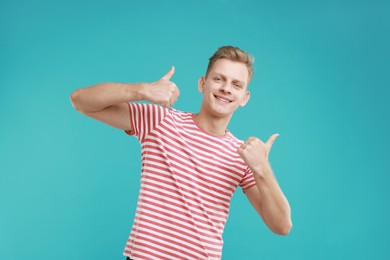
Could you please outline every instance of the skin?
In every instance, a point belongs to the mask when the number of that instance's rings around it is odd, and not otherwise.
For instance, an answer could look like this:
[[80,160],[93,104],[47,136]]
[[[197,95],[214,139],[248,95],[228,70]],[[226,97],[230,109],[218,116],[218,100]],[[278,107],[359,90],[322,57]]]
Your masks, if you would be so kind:
[[[180,94],[178,87],[171,80],[175,72],[174,66],[161,79],[151,83],[137,83],[133,84],[115,83],[103,83],[88,87],[75,90],[71,95],[71,103],[77,111],[111,126],[124,130],[131,130],[127,102],[141,100],[148,101],[166,107],[172,106],[177,100]],[[247,89],[249,82],[248,70],[243,63],[235,62],[225,59],[216,61],[206,77],[202,76],[198,82],[198,89],[204,95],[199,113],[194,116],[196,122],[204,131],[217,136],[224,136],[227,126],[235,110],[246,105],[250,97],[250,93]],[[278,134],[274,134],[265,142],[255,137],[250,137],[237,149],[238,153],[252,171],[257,185],[246,190],[246,196],[270,230],[277,234],[284,235],[288,234],[292,227],[290,207],[274,175],[269,162],[269,153]]]
[[212,134],[221,136],[224,135],[228,124],[235,110],[239,107],[245,106],[251,96],[248,90],[247,92],[248,78],[248,72],[245,65],[225,59],[221,59],[216,61],[206,77],[201,77],[198,82],[198,89],[203,95],[202,106],[201,104],[200,112],[195,116],[195,120],[203,129]]

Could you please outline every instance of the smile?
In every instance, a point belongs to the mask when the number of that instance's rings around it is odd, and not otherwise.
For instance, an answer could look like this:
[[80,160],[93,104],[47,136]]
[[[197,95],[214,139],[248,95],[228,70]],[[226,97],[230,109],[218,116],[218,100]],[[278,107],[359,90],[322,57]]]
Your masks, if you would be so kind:
[[222,102],[226,103],[230,103],[233,101],[226,98],[220,96],[214,95],[215,98]]

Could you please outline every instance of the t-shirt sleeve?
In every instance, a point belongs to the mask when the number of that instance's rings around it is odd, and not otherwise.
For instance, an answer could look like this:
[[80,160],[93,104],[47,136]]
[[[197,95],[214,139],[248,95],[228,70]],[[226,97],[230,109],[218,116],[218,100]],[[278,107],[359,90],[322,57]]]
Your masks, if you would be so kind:
[[240,187],[241,187],[244,193],[245,193],[246,190],[256,185],[256,183],[252,172],[249,167],[246,167],[245,173],[243,178],[242,179],[240,183]]
[[128,103],[129,110],[130,116],[130,123],[133,130],[125,130],[125,133],[132,136],[136,136],[141,143],[149,133],[164,119],[168,112],[168,109],[158,105],[153,104],[135,103]]

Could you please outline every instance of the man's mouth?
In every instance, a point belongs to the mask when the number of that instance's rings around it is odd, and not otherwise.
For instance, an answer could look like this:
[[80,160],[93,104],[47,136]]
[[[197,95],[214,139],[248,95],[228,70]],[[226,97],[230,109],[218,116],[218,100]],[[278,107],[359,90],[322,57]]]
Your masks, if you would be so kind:
[[215,98],[222,102],[226,103],[230,103],[233,101],[231,100],[220,96],[214,95]]

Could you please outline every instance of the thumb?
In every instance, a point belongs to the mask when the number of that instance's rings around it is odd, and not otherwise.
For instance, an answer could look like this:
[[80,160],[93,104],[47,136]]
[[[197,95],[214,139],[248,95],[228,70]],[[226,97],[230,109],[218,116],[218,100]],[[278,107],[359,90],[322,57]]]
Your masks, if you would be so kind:
[[168,73],[165,74],[161,79],[167,80],[169,81],[172,77],[173,76],[175,71],[175,67],[173,65],[170,70],[169,69]]
[[269,148],[269,150],[270,150],[274,142],[279,135],[280,134],[273,134],[268,140],[266,143],[266,144]]

